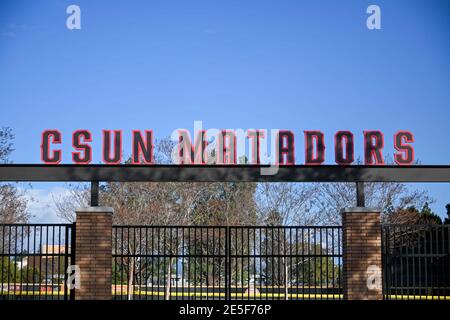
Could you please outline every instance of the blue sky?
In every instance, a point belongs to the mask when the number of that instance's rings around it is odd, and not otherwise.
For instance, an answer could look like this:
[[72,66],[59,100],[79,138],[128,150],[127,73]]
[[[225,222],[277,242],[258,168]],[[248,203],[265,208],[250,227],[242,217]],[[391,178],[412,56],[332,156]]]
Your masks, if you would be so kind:
[[[393,153],[392,136],[399,128],[415,133],[415,156],[424,164],[450,164],[450,76],[450,1],[378,1],[261,1],[248,0],[232,1],[78,1],[38,1],[0,0],[0,125],[12,127],[16,134],[15,149],[12,159],[15,163],[39,163],[40,132],[48,128],[57,128],[63,133],[65,162],[70,162],[70,133],[77,128],[89,129],[94,134],[94,162],[100,161],[101,129],[124,129],[125,151],[129,149],[132,129],[153,129],[157,137],[169,136],[173,129],[184,127],[192,130],[194,120],[202,120],[205,128],[260,128],[289,129],[296,132],[298,149],[303,149],[302,131],[318,129],[324,131],[328,162],[332,164],[333,136],[338,129],[349,129],[355,134],[356,156],[362,156],[362,130],[379,129],[385,133],[386,153]],[[442,215],[445,203],[450,202],[450,184],[416,186],[427,188],[437,201],[432,207]],[[368,30],[366,8],[371,4],[379,5],[382,13],[382,30]],[[72,3],[81,7],[81,30],[68,30],[66,9]],[[303,163],[303,154],[299,151],[296,162]],[[36,184],[34,188],[49,188],[49,184]]]

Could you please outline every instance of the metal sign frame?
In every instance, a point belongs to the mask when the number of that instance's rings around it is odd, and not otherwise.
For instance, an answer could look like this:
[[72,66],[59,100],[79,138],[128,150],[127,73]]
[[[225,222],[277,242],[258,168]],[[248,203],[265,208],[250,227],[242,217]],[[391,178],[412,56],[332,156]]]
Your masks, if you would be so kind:
[[372,166],[358,165],[341,166],[337,165],[289,165],[279,166],[275,175],[262,175],[260,170],[271,167],[267,165],[132,165],[128,164],[112,165],[76,165],[72,164],[58,165],[30,164],[0,164],[0,181],[7,182],[61,182],[65,181],[78,182],[91,182],[91,205],[98,205],[98,190],[99,182],[107,182],[111,181],[122,182],[352,182],[357,184],[357,206],[364,206],[364,182],[395,182],[450,183],[450,165],[415,165],[411,166],[383,165]]

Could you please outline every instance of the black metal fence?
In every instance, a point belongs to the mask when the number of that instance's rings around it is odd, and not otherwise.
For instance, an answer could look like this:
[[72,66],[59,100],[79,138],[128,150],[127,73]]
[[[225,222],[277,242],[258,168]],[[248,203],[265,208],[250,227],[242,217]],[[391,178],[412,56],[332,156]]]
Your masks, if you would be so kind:
[[341,241],[341,227],[271,227],[267,226],[241,227],[143,226],[113,226],[113,294],[116,299],[181,299],[215,300],[224,299],[264,300],[283,299],[341,299],[341,270],[342,264]]
[[389,299],[450,299],[450,225],[383,225],[383,264],[384,298]]
[[[294,300],[311,299],[341,299],[342,255],[341,227],[314,226],[294,227],[262,226],[229,227],[159,226],[113,226],[113,268],[112,291],[115,299],[184,300],[221,300],[226,299],[261,300],[288,299]],[[0,224],[0,300],[13,299],[74,299],[74,291],[67,287],[67,267],[75,263],[75,228],[73,224]],[[384,225],[382,229],[383,249],[383,287],[385,299],[450,299],[450,225]]]
[[74,243],[75,229],[73,224],[0,224],[0,300],[35,299],[67,300],[74,298],[74,291],[68,289],[67,282],[68,275],[66,271],[69,265],[74,265]]

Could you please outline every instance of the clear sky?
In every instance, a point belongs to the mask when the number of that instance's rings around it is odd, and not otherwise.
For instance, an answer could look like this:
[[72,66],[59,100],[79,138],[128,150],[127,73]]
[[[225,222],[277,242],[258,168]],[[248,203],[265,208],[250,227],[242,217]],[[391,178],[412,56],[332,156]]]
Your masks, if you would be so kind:
[[[318,129],[325,133],[328,163],[332,163],[333,135],[339,129],[351,130],[355,134],[356,156],[362,156],[362,130],[379,129],[385,133],[386,153],[393,153],[392,136],[398,129],[414,132],[416,158],[424,164],[450,164],[450,0],[345,1],[256,0],[180,1],[99,1],[63,0],[39,1],[0,0],[0,125],[13,127],[16,136],[13,158],[14,163],[40,163],[40,133],[47,128],[58,128],[63,134],[64,161],[70,163],[70,133],[77,128],[89,129],[94,135],[94,163],[100,162],[101,129],[124,129],[125,153],[129,150],[132,129],[153,129],[157,138],[169,135],[173,129],[184,127],[192,130],[194,120],[202,120],[205,128],[243,128],[290,129],[296,133],[298,149],[303,149],[302,131]],[[432,207],[443,216],[445,203],[450,202],[450,184],[415,186],[427,188],[437,201]],[[371,3],[381,7],[381,31],[366,28],[367,8]],[[81,7],[81,30],[68,30],[66,9],[72,3]],[[35,193],[44,195],[50,184],[35,184]],[[303,163],[303,153],[299,152],[296,162]]]

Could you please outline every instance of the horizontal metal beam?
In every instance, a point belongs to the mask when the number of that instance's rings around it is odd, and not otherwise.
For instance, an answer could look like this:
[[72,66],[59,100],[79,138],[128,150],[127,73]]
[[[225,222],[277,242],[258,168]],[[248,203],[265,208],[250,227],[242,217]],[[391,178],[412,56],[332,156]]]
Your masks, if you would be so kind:
[[86,182],[96,181],[161,182],[217,182],[221,181],[232,182],[450,182],[450,165],[416,166],[342,166],[332,165],[310,166],[300,165],[280,166],[277,175],[261,175],[261,169],[269,166],[239,165],[122,165],[39,165],[17,164],[1,164],[0,169],[0,181],[18,181],[39,182],[73,181]]

